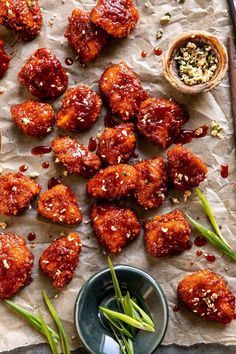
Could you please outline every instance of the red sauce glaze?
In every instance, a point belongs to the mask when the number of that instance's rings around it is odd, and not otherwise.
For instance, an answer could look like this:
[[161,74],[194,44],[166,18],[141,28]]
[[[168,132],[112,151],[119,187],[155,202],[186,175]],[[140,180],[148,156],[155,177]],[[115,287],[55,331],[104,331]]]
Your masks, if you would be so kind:
[[133,156],[134,158],[138,158],[139,156],[139,154],[135,152],[134,152]]
[[154,53],[157,57],[158,56],[162,55],[163,51],[163,50],[158,47],[155,47],[154,49]]
[[106,116],[104,118],[104,126],[107,127],[112,128],[117,125],[117,122],[114,120],[112,115],[111,112],[107,112]]
[[180,311],[182,309],[177,305],[176,304],[173,308],[173,311],[176,312]]
[[223,164],[219,167],[221,167],[221,177],[223,178],[227,178],[229,173],[229,166],[227,164]]
[[206,253],[208,254],[205,254],[205,259],[209,262],[214,262],[216,259],[215,255],[210,253]]
[[186,129],[181,130],[175,142],[184,144],[189,143],[191,142],[193,138],[201,138],[206,136],[208,132],[209,127],[206,125],[204,125],[194,130]]
[[0,80],[3,77],[8,68],[10,60],[10,58],[6,53],[4,47],[4,42],[1,38],[0,40]]
[[28,165],[26,164],[24,164],[19,167],[19,171],[22,172],[22,173],[27,171],[28,169]]
[[141,57],[144,58],[147,56],[147,52],[143,50],[142,52],[141,50]]
[[187,243],[186,248],[187,250],[191,249],[193,244],[191,240],[190,239]]
[[52,150],[53,149],[49,146],[38,146],[36,147],[31,150],[31,154],[34,155],[42,155],[50,153]]
[[92,152],[96,150],[97,146],[97,141],[95,137],[90,137],[88,146],[88,150]]
[[28,240],[31,241],[35,240],[36,236],[37,235],[33,232],[30,232],[27,236]]
[[68,57],[65,59],[65,64],[69,66],[73,65],[74,61],[72,58]]
[[48,167],[49,169],[50,163],[46,161],[42,163],[42,168],[47,169]]
[[236,319],[236,314],[234,314],[234,319]]
[[55,186],[62,183],[60,179],[56,177],[51,177],[48,182],[48,189],[50,189]]
[[196,254],[199,258],[201,256],[203,252],[201,250],[198,250],[197,249]]
[[206,238],[202,236],[198,236],[194,241],[194,245],[198,247],[200,247],[205,246],[207,242]]

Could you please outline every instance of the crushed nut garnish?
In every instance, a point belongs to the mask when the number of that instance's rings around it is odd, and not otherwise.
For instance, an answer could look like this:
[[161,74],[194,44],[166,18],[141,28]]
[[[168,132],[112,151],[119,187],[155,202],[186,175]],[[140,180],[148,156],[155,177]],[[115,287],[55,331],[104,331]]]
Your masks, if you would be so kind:
[[0,228],[4,230],[5,230],[7,226],[6,222],[0,222]]
[[164,25],[169,23],[169,22],[171,18],[171,14],[169,12],[165,14],[165,15],[161,17],[160,22],[160,23]]
[[30,172],[30,177],[32,178],[36,178],[41,175],[37,172],[32,172],[31,174]]
[[222,128],[220,124],[214,121],[211,124],[211,135],[214,137],[222,138],[222,133],[221,135]]
[[184,194],[184,202],[188,201],[187,200],[191,195],[192,194],[191,191],[185,191]]
[[156,38],[157,40],[162,38],[163,34],[163,29],[159,29],[156,34]]

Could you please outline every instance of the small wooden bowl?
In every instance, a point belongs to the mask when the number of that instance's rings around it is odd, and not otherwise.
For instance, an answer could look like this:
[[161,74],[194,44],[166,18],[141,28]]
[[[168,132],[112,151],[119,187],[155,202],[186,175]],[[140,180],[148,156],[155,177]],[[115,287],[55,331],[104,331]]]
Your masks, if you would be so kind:
[[[228,57],[227,52],[223,44],[214,36],[210,33],[205,31],[189,31],[177,36],[169,43],[169,47],[164,57],[163,62],[163,68],[164,74],[166,78],[170,83],[174,87],[178,90],[186,94],[195,95],[202,92],[206,92],[212,89],[218,85],[224,77],[227,71],[228,67]],[[218,66],[212,78],[208,82],[191,86],[184,83],[180,78],[178,74],[176,65],[174,57],[181,47],[184,47],[190,41],[194,43],[205,43],[211,46],[215,52],[218,60]]]

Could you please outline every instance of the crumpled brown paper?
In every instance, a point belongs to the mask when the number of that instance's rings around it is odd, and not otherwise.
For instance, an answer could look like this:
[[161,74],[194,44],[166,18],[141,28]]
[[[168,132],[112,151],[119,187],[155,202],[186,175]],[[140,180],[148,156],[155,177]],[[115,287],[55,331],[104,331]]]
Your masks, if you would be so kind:
[[[212,92],[189,98],[175,91],[165,80],[162,75],[161,58],[153,54],[153,47],[157,45],[166,50],[169,41],[175,34],[192,29],[207,30],[218,36],[224,43],[231,30],[226,1],[212,0],[187,0],[182,5],[176,0],[136,0],[141,16],[139,25],[127,39],[113,41],[103,52],[98,60],[84,68],[77,62],[66,68],[70,81],[70,87],[79,84],[87,84],[97,91],[100,75],[109,64],[125,60],[138,74],[140,79],[150,95],[160,97],[173,97],[186,105],[191,117],[187,126],[193,128],[206,124],[210,125],[214,119],[223,126],[223,140],[209,136],[196,140],[188,145],[196,154],[203,158],[209,168],[208,180],[203,184],[204,191],[213,206],[218,221],[227,240],[236,248],[236,234],[235,171],[234,143],[229,92],[229,83],[227,78]],[[12,123],[9,108],[13,104],[18,103],[29,97],[28,92],[19,87],[16,76],[25,61],[38,47],[52,48],[63,64],[67,56],[75,58],[75,53],[69,48],[63,35],[67,22],[67,18],[76,6],[89,11],[95,4],[94,0],[63,0],[54,1],[40,0],[44,17],[44,24],[41,34],[32,42],[24,43],[19,40],[9,51],[15,52],[8,73],[0,83],[0,90],[5,92],[0,96],[1,104],[0,127],[3,131],[3,150],[0,156],[0,167],[5,171],[17,171],[20,165],[26,163],[30,166],[27,174],[35,171],[41,174],[38,179],[45,191],[49,178],[63,172],[54,163],[55,158],[51,155],[36,157],[30,154],[31,148],[40,145],[47,145],[57,133],[56,127],[53,134],[42,140],[28,138],[21,134]],[[90,201],[85,193],[86,180],[73,176],[63,177],[64,183],[70,185],[78,197],[84,216],[83,222],[77,229],[83,242],[83,247],[79,265],[74,278],[66,288],[59,292],[55,290],[47,279],[38,272],[38,258],[47,245],[62,232],[69,232],[71,228],[53,224],[38,217],[34,206],[21,216],[12,218],[1,217],[1,221],[6,221],[8,225],[7,231],[13,231],[26,237],[28,232],[33,231],[37,234],[33,251],[35,258],[32,283],[21,291],[13,300],[32,311],[42,304],[41,290],[46,289],[50,297],[60,294],[54,302],[70,337],[76,335],[73,320],[73,306],[79,290],[85,281],[96,271],[106,266],[106,256],[98,245],[88,222]],[[190,272],[206,268],[219,272],[228,280],[232,291],[236,293],[235,265],[208,244],[203,250],[213,252],[218,259],[213,263],[208,263],[203,257],[196,257],[196,246],[179,256],[161,259],[151,257],[144,251],[142,234],[138,240],[129,245],[120,255],[112,258],[114,263],[125,263],[137,266],[149,272],[162,286],[167,295],[170,309],[170,321],[164,344],[176,343],[180,345],[189,345],[200,342],[209,343],[236,344],[236,321],[225,327],[221,325],[201,320],[186,311],[174,313],[172,309],[176,301],[176,289],[179,280]],[[43,342],[45,340],[1,302],[0,307],[0,351],[7,350],[26,345]],[[196,195],[192,195],[185,204],[182,197],[180,207],[194,217],[201,216],[201,221],[206,222]],[[146,158],[159,154],[166,157],[165,152],[142,139],[138,144],[139,157]],[[173,210],[174,206],[167,199],[165,204],[159,210],[145,211],[134,203],[132,207],[137,211],[141,220]],[[83,134],[76,134],[79,141],[87,145],[89,137],[98,134],[99,128],[103,129],[104,111],[94,128]],[[160,19],[166,12],[170,12],[172,16],[169,24],[164,27],[164,34],[162,40],[156,41],[155,36],[160,26]],[[221,163],[229,164],[229,176],[226,180],[220,177],[219,167]],[[15,35],[1,27],[1,36],[10,44],[15,41]],[[43,161],[50,161],[50,169],[46,170],[41,167]],[[141,58],[141,50],[147,51],[148,55],[145,59]],[[60,99],[54,103],[55,110],[60,106]],[[79,343],[76,338],[71,344],[75,348]],[[46,310],[42,306],[42,311],[46,316]],[[124,205],[133,204],[127,200]],[[173,190],[168,196],[174,196]]]

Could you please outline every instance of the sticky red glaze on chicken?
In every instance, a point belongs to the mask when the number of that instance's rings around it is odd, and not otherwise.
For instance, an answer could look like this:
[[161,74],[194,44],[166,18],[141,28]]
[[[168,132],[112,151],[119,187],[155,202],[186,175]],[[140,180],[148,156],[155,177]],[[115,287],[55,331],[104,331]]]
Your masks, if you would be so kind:
[[47,191],[41,194],[38,200],[38,205],[37,209],[39,214],[44,217],[51,220],[56,223],[73,224],[77,224],[81,223],[82,219],[82,214],[80,210],[75,196],[72,190],[68,187],[62,184],[58,184]]
[[68,25],[64,36],[68,39],[69,44],[76,52],[79,60],[83,62],[90,62],[94,60],[98,57],[107,41],[108,37],[107,33],[100,28],[96,26],[92,23],[90,18],[90,14],[80,9],[73,9],[71,16],[68,20]]
[[136,146],[136,137],[134,133],[134,125],[131,123],[123,124],[113,127],[115,128],[106,128],[99,139],[97,154],[104,163],[108,165],[113,165],[121,163],[126,163],[133,154]]
[[169,150],[167,154],[168,162],[169,173],[171,181],[174,187],[179,190],[184,191],[190,190],[190,189],[199,185],[206,177],[208,170],[204,162],[195,155],[189,150],[188,150],[183,145],[179,144]]
[[50,104],[36,101],[34,100],[28,100],[20,104],[14,105],[11,108],[11,112],[13,120],[21,131],[22,131],[27,135],[33,137],[42,137],[46,135],[51,131],[53,126],[55,122],[55,115],[52,107]]
[[190,226],[188,222],[185,218],[182,212],[176,209],[176,210],[165,215],[157,216],[150,220],[145,223],[145,238],[146,248],[149,253],[153,256],[158,257],[170,256],[178,254],[184,251],[189,248],[190,244],[190,238],[191,230]]
[[127,196],[132,192],[133,192],[137,185],[137,173],[136,169],[132,166],[124,164],[117,165],[111,166],[99,171],[87,184],[87,194],[95,198],[108,199],[114,199]]
[[106,31],[106,32],[115,37],[122,38],[128,36],[130,32],[134,29],[139,19],[139,13],[132,0],[98,0],[97,5],[93,9],[91,13],[91,18],[92,22]]
[[41,187],[37,182],[30,178],[20,173],[7,173],[0,176],[0,214],[8,216],[13,216],[18,215],[28,208],[30,204],[33,200],[39,193],[41,189]]
[[178,297],[181,304],[185,306],[191,311],[205,320],[209,320],[219,322],[223,324],[229,324],[234,319],[235,301],[235,297],[230,290],[227,281],[219,275],[209,270],[202,270],[185,277],[178,285]]
[[121,63],[108,67],[103,73],[99,82],[100,90],[107,100],[111,110],[113,114],[117,114],[123,121],[127,121],[137,116],[138,114],[141,103],[148,97],[147,93],[143,89],[135,73],[130,69],[126,63],[122,62]]
[[92,209],[91,207],[90,215],[93,226],[94,231],[99,243],[109,251],[115,254],[121,252],[121,251],[127,243],[135,239],[139,236],[140,232],[140,224],[135,213],[131,210],[127,208],[122,208],[114,204],[93,204]]
[[9,298],[19,292],[21,288],[27,285],[32,281],[31,274],[33,263],[34,257],[27,247],[25,241],[22,237],[12,233],[0,233],[0,299],[4,299]]
[[35,36],[39,34],[42,26],[42,15],[40,7],[37,0],[1,0],[0,5],[0,24],[3,25],[9,29],[19,33],[24,41],[29,41],[35,38]]
[[95,154],[90,152],[84,145],[80,144],[77,140],[73,139],[68,136],[63,137],[59,137],[55,138],[52,142],[52,150],[56,155],[58,159],[66,168],[69,173],[76,173],[86,178],[90,177],[96,173],[99,169],[101,164],[99,157]]
[[149,98],[141,104],[137,122],[137,126],[141,134],[145,136],[151,141],[156,144],[161,146],[162,148],[166,148],[174,142],[176,138],[179,134],[182,126],[186,123],[189,117],[181,105],[177,102],[171,99]]
[[60,62],[55,55],[50,49],[44,48],[40,48],[33,54],[29,58],[20,71],[18,77],[20,84],[28,89],[32,95],[40,99],[54,99],[58,97],[63,94],[66,90],[68,83],[68,78],[65,71]]
[[78,132],[83,132],[89,129],[96,122],[99,117],[101,110],[102,105],[102,101],[99,95],[86,86],[81,86],[68,90],[62,100],[62,106],[58,113],[57,118],[57,124],[59,128],[70,131],[75,130]]
[[168,180],[167,173],[164,161],[160,156],[155,158],[142,161],[133,166],[136,168],[138,174],[137,183],[137,187],[134,194],[139,204],[146,208],[156,208],[160,207],[163,203],[165,199],[165,195],[167,191],[168,185]]
[[72,280],[78,263],[82,245],[79,236],[76,232],[71,232],[68,236],[64,236],[60,237],[53,241],[51,245],[43,252],[39,260],[39,265],[42,272],[49,278],[53,281],[53,285],[57,288],[61,288],[68,284]]
[[8,69],[9,66],[10,58],[5,51],[4,46],[4,42],[1,38],[0,41],[0,78],[1,80]]

